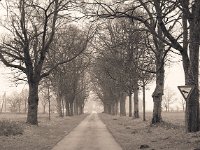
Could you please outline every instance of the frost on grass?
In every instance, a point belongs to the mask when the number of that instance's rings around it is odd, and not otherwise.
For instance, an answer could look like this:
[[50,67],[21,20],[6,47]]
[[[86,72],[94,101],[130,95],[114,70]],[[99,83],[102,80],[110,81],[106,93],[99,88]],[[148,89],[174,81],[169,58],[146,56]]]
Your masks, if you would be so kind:
[[16,136],[14,135],[19,135],[23,134],[23,127],[21,123],[14,121],[7,120],[3,120],[1,121],[0,122],[0,136],[8,136],[12,135]]

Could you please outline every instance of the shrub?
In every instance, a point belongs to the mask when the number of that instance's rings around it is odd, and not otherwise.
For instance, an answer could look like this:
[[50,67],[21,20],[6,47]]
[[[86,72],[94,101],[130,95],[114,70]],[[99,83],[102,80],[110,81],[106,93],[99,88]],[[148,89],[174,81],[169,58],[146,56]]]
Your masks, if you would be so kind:
[[23,128],[22,124],[14,121],[4,120],[2,121],[0,121],[0,136],[5,136],[16,135],[23,134]]

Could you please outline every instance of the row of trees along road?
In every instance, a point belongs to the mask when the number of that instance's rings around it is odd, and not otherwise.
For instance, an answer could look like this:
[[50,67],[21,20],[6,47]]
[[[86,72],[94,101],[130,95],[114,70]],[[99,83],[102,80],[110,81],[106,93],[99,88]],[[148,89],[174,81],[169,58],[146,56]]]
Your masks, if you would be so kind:
[[[186,131],[193,132],[199,131],[199,87],[198,83],[199,67],[199,45],[200,39],[199,35],[200,27],[200,1],[196,0],[174,0],[170,1],[160,0],[131,0],[113,1],[89,3],[82,1],[77,1],[86,15],[98,18],[114,19],[114,22],[106,21],[106,24],[102,26],[103,32],[99,30],[94,47],[96,50],[95,58],[91,72],[91,77],[94,83],[94,87],[105,106],[105,111],[115,113],[117,102],[124,98],[124,93],[129,95],[131,103],[131,95],[134,94],[134,104],[135,102],[134,114],[135,118],[139,117],[138,112],[138,91],[141,84],[145,92],[145,86],[153,77],[151,73],[155,73],[156,83],[156,88],[152,95],[154,104],[153,112],[152,123],[158,123],[162,121],[161,110],[162,97],[164,93],[164,74],[165,60],[169,51],[174,51],[182,56],[186,85],[194,85],[195,87],[186,103]],[[63,77],[71,78],[71,72],[77,80],[71,82],[67,85],[74,88],[68,90],[70,94],[63,92],[59,94],[58,86],[54,90],[61,100],[66,103],[66,110],[70,110],[72,102],[74,99],[74,93],[80,93],[77,91],[84,91],[85,86],[78,87],[77,85],[84,85],[84,79],[85,75],[79,75],[79,73],[86,74],[85,69],[87,65],[87,57],[76,59],[87,47],[87,43],[91,40],[91,32],[83,32],[85,36],[82,43],[77,42],[77,37],[72,42],[73,48],[69,46],[67,50],[72,51],[65,54],[57,52],[68,46],[66,42],[54,43],[56,32],[61,33],[66,26],[65,25],[71,21],[70,11],[75,9],[80,10],[72,1],[54,0],[48,1],[21,0],[17,1],[6,1],[5,8],[8,14],[2,18],[2,24],[9,33],[4,37],[0,47],[0,59],[6,66],[18,69],[25,74],[29,86],[28,109],[27,122],[31,124],[37,124],[38,91],[38,87],[41,80],[50,75],[55,75],[61,84]],[[73,60],[76,67],[71,69],[70,64],[64,65],[64,64]],[[49,80],[53,85],[60,85],[50,77]],[[55,61],[50,58],[60,58]],[[68,77],[64,72],[66,69]],[[84,46],[79,47],[79,44]]]
[[[105,21],[98,31],[95,42],[94,49],[96,49],[95,59],[93,62],[91,74],[93,74],[91,77],[94,84],[94,88],[97,94],[102,101],[104,105],[104,112],[112,114],[116,114],[118,111],[118,102],[120,105],[120,115],[126,115],[125,106],[125,99],[127,94],[129,97],[129,116],[132,117],[132,94],[134,94],[134,118],[139,118],[138,95],[139,87],[143,87],[143,91],[145,96],[145,86],[154,79],[154,75],[143,71],[138,67],[142,67],[144,69],[153,69],[155,66],[153,62],[154,56],[152,52],[148,50],[147,34],[139,29],[140,24],[136,23],[134,25],[129,23],[130,22],[124,19],[114,20]],[[145,98],[144,102],[143,109],[145,106]],[[145,115],[144,118],[145,121]]]
[[[200,22],[200,0],[174,0],[170,1],[162,0],[127,0],[117,1],[95,1],[95,3],[90,3],[86,1],[82,4],[89,9],[85,10],[89,16],[96,16],[99,18],[105,18],[109,19],[118,18],[125,18],[129,20],[131,24],[135,24],[135,21],[141,23],[140,28],[146,31],[151,37],[154,46],[152,49],[155,54],[156,76],[156,87],[153,93],[153,100],[154,104],[153,113],[152,123],[157,123],[162,121],[161,110],[161,105],[164,86],[164,61],[168,51],[172,50],[179,53],[182,57],[183,66],[185,78],[185,85],[194,85],[195,87],[191,94],[186,103],[186,113],[185,123],[187,132],[194,132],[199,131],[199,87],[198,83],[199,67],[199,62]],[[92,8],[98,8],[96,9],[90,9]]]
[[[48,78],[52,84],[54,93],[57,95],[57,109],[60,117],[64,115],[63,111],[65,106],[66,116],[71,116],[74,114],[79,114],[83,113],[83,110],[86,98],[87,98],[89,93],[88,89],[89,83],[87,75],[87,69],[90,64],[91,60],[90,55],[88,49],[80,56],[75,59],[71,60],[69,63],[58,66],[52,73]],[[70,25],[56,35],[52,45],[53,45],[53,49],[60,49],[59,51],[55,51],[51,53],[48,57],[47,63],[51,66],[57,62],[54,61],[65,60],[67,56],[71,58],[77,53],[79,53],[87,48],[87,44],[91,37],[89,36],[90,32],[82,31],[72,25]],[[60,45],[64,45],[61,48]]]
[[[55,38],[54,38],[57,33],[62,33],[62,29],[66,28],[67,24],[69,24],[72,19],[70,11],[76,8],[76,7],[71,0],[65,0],[67,1],[59,0],[42,1],[32,0],[27,1],[23,0],[14,1],[2,1],[2,7],[6,10],[7,14],[1,18],[1,24],[6,30],[5,35],[2,40],[0,46],[0,59],[6,66],[18,69],[20,72],[25,74],[29,87],[28,106],[27,123],[33,124],[38,124],[37,114],[38,112],[38,103],[39,99],[38,94],[38,88],[41,80],[48,76],[59,66],[68,62],[69,62],[77,57],[87,48],[87,44],[91,38],[91,34],[89,31],[81,33],[86,40],[81,42],[82,48],[78,47],[72,48],[67,46],[75,46],[73,45],[66,45],[67,41],[64,41],[58,45],[60,47],[54,47],[53,43]],[[63,54],[59,51],[65,50],[72,53],[62,55],[66,57],[60,57],[56,56],[57,60],[53,63],[49,65],[49,63],[53,54]],[[72,44],[76,43],[79,44],[80,39],[77,40],[77,36],[73,36],[75,37],[70,37],[73,39]],[[78,77],[80,78],[80,84],[82,77]],[[66,40],[70,39],[69,36]],[[80,60],[76,62],[83,61]]]

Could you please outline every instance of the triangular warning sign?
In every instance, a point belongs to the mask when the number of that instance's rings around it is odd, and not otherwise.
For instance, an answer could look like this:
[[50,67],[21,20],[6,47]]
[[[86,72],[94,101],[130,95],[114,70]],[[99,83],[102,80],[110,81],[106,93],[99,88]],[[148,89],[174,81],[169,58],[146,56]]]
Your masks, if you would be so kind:
[[194,88],[194,86],[187,85],[185,86],[178,86],[178,88],[185,100],[187,100],[187,99],[190,95],[192,92]]

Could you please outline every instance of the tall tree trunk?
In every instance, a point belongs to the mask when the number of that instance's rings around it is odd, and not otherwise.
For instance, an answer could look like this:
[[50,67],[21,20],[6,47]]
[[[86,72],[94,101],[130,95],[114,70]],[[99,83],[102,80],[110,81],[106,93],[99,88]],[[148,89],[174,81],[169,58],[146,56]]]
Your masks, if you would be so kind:
[[183,112],[185,112],[185,104],[183,102],[182,105]]
[[80,104],[78,104],[77,109],[77,115],[80,115],[81,114],[80,109],[81,108]]
[[160,71],[157,72],[156,77],[156,86],[155,90],[152,95],[154,104],[153,111],[152,125],[153,124],[158,123],[162,121],[161,110],[162,110],[161,106],[162,100],[163,91],[164,87],[164,69],[163,66],[160,70]]
[[18,106],[19,114],[21,111],[21,102]]
[[48,83],[48,98],[49,110],[49,121],[51,118],[51,107],[50,94],[50,85]]
[[111,106],[111,115],[114,115],[114,103],[112,102],[110,106]]
[[[156,49],[156,71],[157,69],[156,76],[156,87],[152,95],[154,104],[153,111],[152,125],[153,124],[158,123],[162,121],[161,110],[162,112],[161,102],[162,104],[162,98],[164,91],[164,71],[165,73],[164,66],[163,54],[164,52],[164,43],[158,39],[157,38],[157,43],[154,44],[158,46]],[[158,26],[158,34],[161,38],[163,35],[163,34],[160,26]]]
[[77,99],[75,97],[74,102],[74,115],[78,115],[78,108]]
[[114,106],[114,112],[115,110],[114,115],[118,115],[118,110],[119,104],[118,106],[118,101],[119,100],[115,101]]
[[186,81],[186,85],[194,85],[195,87],[190,96],[187,100],[186,103],[186,131],[189,132],[194,132],[199,131],[199,82],[198,78],[199,74],[199,55],[200,35],[200,1],[195,1],[194,5],[192,7],[193,20],[192,21],[190,24],[190,42],[189,46],[190,56],[190,67],[189,76],[190,78]]
[[5,112],[7,112],[7,100],[5,95]]
[[169,110],[169,99],[167,99],[167,110],[169,113],[170,108]]
[[138,87],[137,85],[136,90],[134,90],[134,118],[139,118],[139,106],[138,93]]
[[77,108],[78,110],[78,115],[81,115],[82,113],[82,105],[80,103]]
[[49,121],[51,118],[51,103],[49,99]]
[[82,103],[81,110],[81,114],[84,114],[84,109],[85,105],[83,104]]
[[65,116],[69,116],[70,114],[69,108],[70,110],[69,106],[69,103],[66,99],[65,101]]
[[108,114],[111,114],[112,111],[111,104],[110,102],[108,105]]
[[70,114],[68,115],[73,116],[74,115],[74,111],[73,106],[74,108],[73,103],[74,102],[70,102],[69,105],[70,110],[69,108],[70,112]]
[[24,100],[24,111],[26,114],[27,110],[27,96]]
[[46,112],[46,105],[43,105],[43,114],[47,113]]
[[121,93],[120,96],[120,116],[126,116],[125,102],[126,96],[124,93]]
[[132,117],[132,92],[129,92],[129,117]]
[[35,82],[37,83],[29,83],[29,90],[28,105],[28,110],[27,119],[27,123],[29,123],[33,125],[37,125],[38,123],[37,113],[38,111],[38,103],[39,99],[38,94],[38,88],[39,82]]
[[105,102],[104,105],[104,112],[108,114],[111,114],[111,104],[107,102]]
[[108,106],[104,101],[103,105],[104,107],[104,111],[103,112],[108,114]]
[[83,109],[83,107],[85,106],[81,105],[80,104],[80,109],[79,107],[80,111],[79,115],[83,114],[84,107]]
[[60,93],[58,92],[56,99],[57,105],[56,104],[57,108],[58,116],[61,117],[63,117],[62,108],[62,97]]
[[142,88],[143,94],[143,121],[146,121],[146,113],[145,110],[146,112],[146,107],[145,96],[146,92],[145,94],[145,83],[143,79],[143,84]]
[[183,61],[183,67],[185,75],[185,84],[187,85],[191,85],[195,86],[194,90],[192,91],[191,95],[186,101],[185,116],[185,120],[186,132],[194,132],[199,131],[199,87],[198,83],[199,69],[199,54],[200,34],[199,36],[200,30],[200,1],[194,1],[193,5],[192,6],[191,18],[189,18],[190,23],[189,30],[190,31],[189,38],[190,43],[189,44],[189,57],[187,52],[188,44],[188,28],[187,21],[188,23],[187,17],[188,15],[186,11],[184,11],[185,10],[187,9],[188,5],[191,2],[188,0],[186,0],[182,2],[183,7],[184,7],[183,12],[183,34],[183,47],[184,51],[181,52],[182,57]]
[[64,112],[65,108],[64,99],[62,97],[61,102],[61,110],[62,116],[64,116]]

